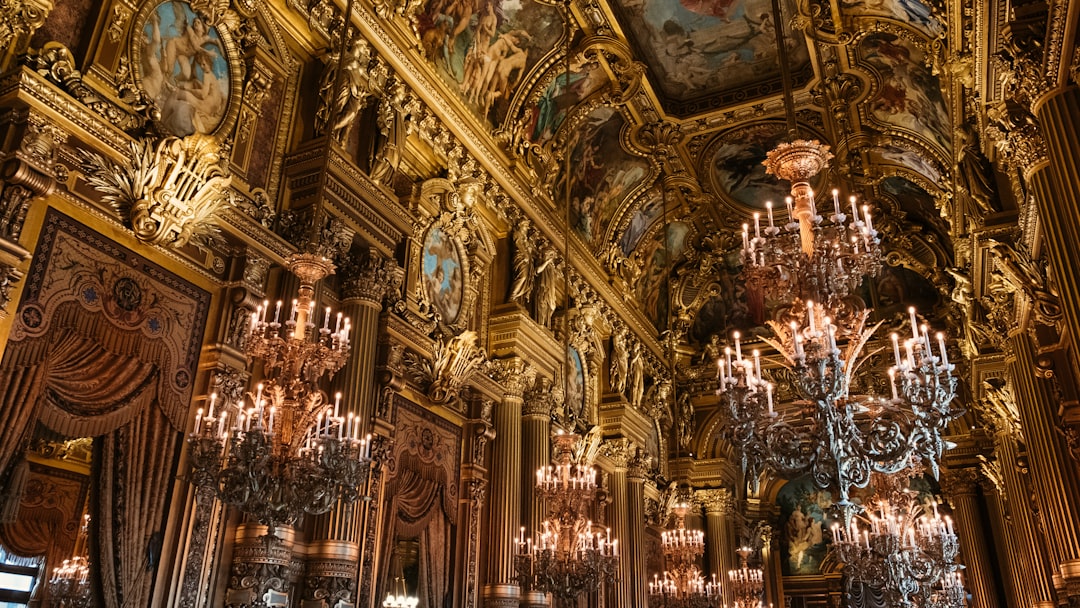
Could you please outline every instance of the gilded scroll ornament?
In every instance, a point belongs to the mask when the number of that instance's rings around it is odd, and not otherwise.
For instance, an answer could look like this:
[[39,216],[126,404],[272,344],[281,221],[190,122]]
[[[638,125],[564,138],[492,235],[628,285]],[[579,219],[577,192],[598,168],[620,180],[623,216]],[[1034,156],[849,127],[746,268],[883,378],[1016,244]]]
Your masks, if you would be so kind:
[[80,150],[82,170],[88,183],[102,194],[102,200],[114,208],[133,230],[137,238],[149,244],[182,247],[191,242],[203,244],[217,239],[216,215],[223,210],[230,178],[221,144],[213,137],[196,134],[184,138],[168,137],[161,140],[133,140],[129,149],[130,163],[119,165],[94,152]]

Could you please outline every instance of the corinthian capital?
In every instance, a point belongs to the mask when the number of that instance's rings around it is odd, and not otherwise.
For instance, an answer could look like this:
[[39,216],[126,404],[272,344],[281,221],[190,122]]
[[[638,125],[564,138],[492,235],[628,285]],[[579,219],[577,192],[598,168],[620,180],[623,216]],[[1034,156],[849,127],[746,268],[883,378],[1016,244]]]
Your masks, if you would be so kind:
[[624,437],[604,441],[601,445],[601,453],[611,459],[617,468],[622,469],[627,469],[635,453],[633,442],[629,439]]
[[694,494],[694,498],[705,510],[707,514],[729,515],[732,511],[733,505],[733,499],[730,491],[724,488],[697,490]]
[[977,468],[963,468],[958,469],[945,470],[942,476],[941,487],[944,494],[950,498],[958,496],[971,495],[975,494],[982,478]]
[[528,387],[532,385],[537,371],[517,356],[512,358],[491,360],[489,363],[488,372],[489,377],[498,382],[504,387],[506,397],[512,397],[521,398]]
[[380,305],[393,285],[395,272],[397,265],[395,261],[385,257],[376,249],[370,247],[367,251],[357,252],[350,251],[340,257],[338,263],[341,280],[341,295],[344,300],[356,299]]

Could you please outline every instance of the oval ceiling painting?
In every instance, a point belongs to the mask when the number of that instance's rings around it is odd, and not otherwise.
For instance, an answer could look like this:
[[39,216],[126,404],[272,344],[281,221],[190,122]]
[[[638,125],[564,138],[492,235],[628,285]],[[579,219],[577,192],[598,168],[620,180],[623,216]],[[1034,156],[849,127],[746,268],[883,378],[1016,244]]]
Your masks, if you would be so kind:
[[535,64],[552,49],[562,35],[563,25],[557,8],[531,0],[488,0],[480,1],[426,0],[417,17],[417,28],[423,53],[440,74],[476,114],[494,124],[500,124],[505,117],[515,90]]
[[[785,124],[774,122],[756,124],[726,132],[713,141],[707,154],[708,162],[707,170],[715,192],[733,201],[755,209],[764,209],[766,201],[773,201],[775,208],[783,208],[785,197],[789,195],[790,185],[767,173],[763,163],[768,152],[780,143],[790,139]],[[815,190],[819,187],[820,177],[814,181]],[[814,137],[805,135],[799,137]]]
[[586,395],[585,376],[583,362],[579,353],[574,347],[568,347],[567,353],[570,363],[569,376],[567,384],[567,402],[572,411],[567,412],[576,418],[582,418],[584,413],[585,399]]
[[216,27],[209,26],[205,18],[195,13],[188,2],[172,0],[157,5],[147,16],[135,40],[135,64],[137,68],[137,81],[142,90],[156,105],[161,114],[160,123],[172,135],[183,137],[196,133],[209,134],[215,131],[225,118],[230,98],[230,76],[225,47]]
[[423,279],[426,297],[433,303],[445,322],[454,323],[459,315],[464,295],[463,274],[461,256],[455,242],[447,236],[441,228],[437,226],[429,231],[423,243]]

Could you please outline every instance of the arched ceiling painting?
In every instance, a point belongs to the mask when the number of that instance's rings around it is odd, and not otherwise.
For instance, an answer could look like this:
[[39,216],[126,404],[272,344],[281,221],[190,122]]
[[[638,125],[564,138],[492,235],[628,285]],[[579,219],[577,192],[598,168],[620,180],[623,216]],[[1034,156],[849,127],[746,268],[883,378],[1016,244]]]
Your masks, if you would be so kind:
[[[649,67],[653,82],[664,99],[666,108],[674,114],[686,115],[775,93],[780,89],[780,74],[770,0],[614,0],[612,4],[624,27],[631,44]],[[809,51],[800,33],[789,34],[788,43],[794,69],[797,73],[809,65]],[[794,15],[794,3],[783,0],[785,15]]]
[[[574,32],[569,65],[565,58],[567,13],[560,4],[534,0],[426,0],[415,20],[421,53],[457,99],[521,162],[560,217],[566,196],[565,149],[570,149],[570,221],[575,234],[596,253],[601,264],[630,264],[639,280],[632,281],[644,313],[659,328],[667,323],[663,279],[683,262],[669,260],[668,249],[692,265],[719,241],[737,249],[737,239],[727,238],[769,199],[781,214],[788,186],[765,174],[761,164],[766,152],[787,138],[770,0],[597,0],[597,4],[573,4]],[[912,223],[932,230],[937,246],[920,254],[923,262],[948,263],[948,226],[938,208],[953,165],[950,81],[939,76],[939,58],[950,34],[930,5],[919,0],[782,0],[785,21],[802,24],[787,28],[799,135],[829,143],[837,155],[832,171],[813,186],[858,184],[857,194],[887,212],[911,216],[894,224],[901,233]],[[744,311],[730,311],[730,293],[713,307],[712,316],[743,317]],[[680,184],[661,197],[661,178],[677,177]],[[713,322],[702,319],[694,331],[703,339]],[[678,247],[667,248],[661,235],[674,231]]]

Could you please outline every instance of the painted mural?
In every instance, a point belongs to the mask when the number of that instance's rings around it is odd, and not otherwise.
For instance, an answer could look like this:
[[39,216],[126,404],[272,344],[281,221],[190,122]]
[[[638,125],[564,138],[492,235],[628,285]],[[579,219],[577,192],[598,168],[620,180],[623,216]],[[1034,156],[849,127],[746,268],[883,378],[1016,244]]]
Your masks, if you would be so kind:
[[[821,567],[829,548],[829,528],[831,524],[826,515],[834,501],[831,491],[816,489],[810,476],[802,476],[786,483],[779,491],[776,501],[780,511],[779,520],[781,536],[780,548],[782,572],[784,576],[818,575],[822,573]],[[912,479],[910,487],[919,494],[921,501],[925,504],[940,492],[934,480],[924,475]],[[851,497],[853,502],[863,504],[875,493],[872,487],[854,490]]]
[[646,200],[634,213],[629,223],[623,232],[619,240],[620,247],[624,255],[629,256],[637,247],[642,237],[652,225],[663,213],[663,197],[657,192],[651,194]]
[[[572,172],[570,220],[576,231],[588,243],[599,244],[623,201],[639,186],[649,173],[649,165],[647,161],[624,150],[620,140],[626,122],[618,111],[609,107],[598,107],[573,132],[570,139]],[[566,172],[561,166],[554,190],[559,200],[566,190]]]
[[894,163],[908,168],[924,177],[931,182],[940,183],[942,177],[940,171],[931,163],[918,153],[892,144],[877,146],[871,149],[871,154],[877,154],[881,161],[888,163]]
[[934,198],[921,187],[906,178],[895,176],[882,180],[881,185],[882,191],[895,197],[897,201],[901,202],[908,213],[920,218],[932,219],[940,215]]
[[436,226],[430,230],[425,238],[423,246],[423,280],[426,295],[435,306],[445,322],[452,323],[456,321],[461,308],[464,294],[462,261],[455,242],[446,235],[441,228]]
[[712,151],[710,177],[716,192],[747,206],[764,209],[765,202],[771,200],[777,208],[782,208],[784,198],[789,194],[789,185],[768,174],[762,164],[768,152],[778,144],[789,139],[785,125],[778,123],[761,123],[734,130],[720,136]]
[[419,14],[417,28],[425,56],[477,114],[495,124],[500,124],[505,117],[513,94],[526,75],[539,60],[554,47],[563,31],[562,20],[556,8],[530,0],[428,0]]
[[[627,22],[629,36],[640,49],[665,95],[673,99],[686,100],[724,89],[731,89],[777,78],[779,73],[770,0],[617,0],[616,4]],[[793,65],[800,65],[808,59],[808,51],[800,33],[788,31],[787,39]],[[785,15],[795,15],[793,2],[785,0]]]
[[161,122],[167,131],[181,138],[195,133],[209,134],[216,130],[226,112],[229,98],[229,70],[223,45],[216,28],[208,26],[206,20],[195,13],[187,2],[173,0],[159,4],[149,15],[142,29],[142,48],[138,49],[139,83],[142,89],[156,104],[161,114]]
[[[685,251],[690,228],[689,224],[679,221],[669,223],[663,231],[657,231],[654,237],[644,245],[640,253],[644,269],[643,275],[637,286],[637,297],[647,318],[659,329],[666,328],[669,309],[668,297],[666,295],[666,280],[674,261],[678,260]],[[666,243],[661,234],[667,234]]]
[[583,61],[580,57],[571,62],[569,73],[562,71],[554,78],[537,100],[535,105],[527,111],[530,116],[527,129],[531,142],[542,145],[550,140],[566,118],[569,111],[581,101],[600,89],[607,81],[607,77],[597,61]]
[[881,17],[892,18],[919,28],[928,34],[936,35],[944,31],[941,22],[933,16],[931,8],[920,0],[841,0],[839,5],[843,14],[852,17]]
[[949,117],[943,97],[939,80],[924,63],[925,53],[909,41],[889,33],[875,33],[863,38],[859,45],[860,55],[865,62],[876,69],[881,79],[881,87],[870,106],[871,114],[878,120],[891,125],[926,134],[932,141],[946,150],[950,149]]
[[573,415],[579,418],[583,416],[586,396],[585,375],[583,362],[579,353],[574,347],[568,347],[567,352],[570,363],[570,375],[567,385],[568,393],[567,398],[567,402],[573,410]]

